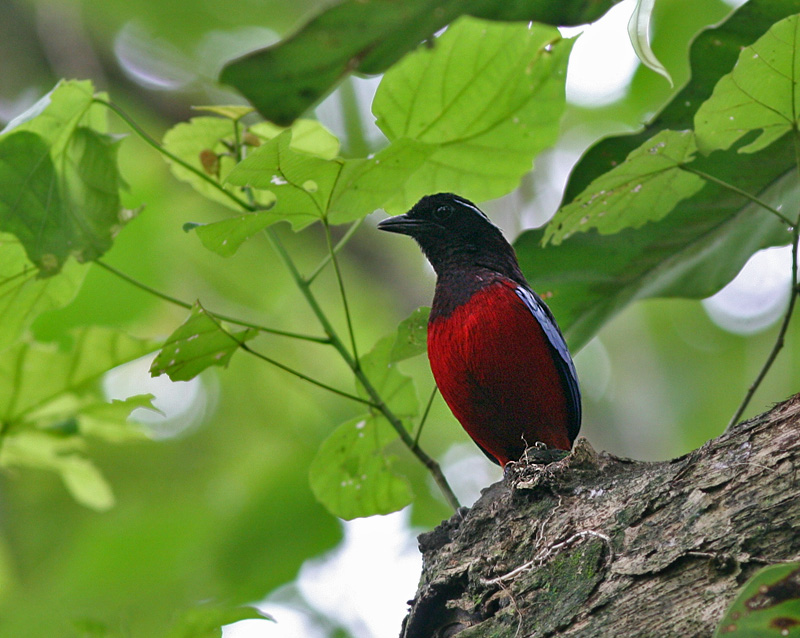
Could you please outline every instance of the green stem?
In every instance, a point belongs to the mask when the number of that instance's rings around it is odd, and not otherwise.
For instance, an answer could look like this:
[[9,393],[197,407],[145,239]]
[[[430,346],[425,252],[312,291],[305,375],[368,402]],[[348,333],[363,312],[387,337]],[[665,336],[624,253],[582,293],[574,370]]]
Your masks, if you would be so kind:
[[305,298],[312,311],[316,316],[334,348],[338,351],[373,402],[376,408],[389,422],[395,430],[403,443],[430,472],[450,506],[457,511],[460,506],[457,498],[450,487],[438,463],[422,450],[409,434],[401,421],[389,408],[349,352],[331,325],[310,289],[309,282],[302,277],[293,261],[273,229],[267,228],[266,233],[275,250],[289,271],[297,286]]
[[112,102],[95,97],[93,102],[104,105],[115,113],[144,141],[175,163],[189,171],[209,184],[230,199],[240,207],[250,212],[258,211],[258,207],[251,205],[223,187],[220,183],[210,177],[201,170],[185,161],[164,148],[158,141],[153,138],[143,129],[118,106]]
[[414,444],[417,445],[421,435],[423,427],[424,427],[434,399],[438,389],[438,385],[434,384],[433,388],[424,411],[418,427],[417,433],[414,439]]
[[333,249],[333,256],[329,251],[312,273],[305,278],[310,285],[316,278],[332,260],[334,254],[338,254],[341,249],[345,246],[360,227],[365,218],[361,218],[353,223],[347,231],[342,237]]
[[322,221],[324,228],[328,253],[331,259],[338,285],[345,315],[354,363],[359,367],[359,359],[358,354],[349,306],[342,276],[333,246],[330,230],[327,220],[324,217]]
[[686,171],[695,174],[703,179],[722,187],[747,199],[756,204],[777,217],[782,221],[789,226],[793,226],[794,222],[779,211],[759,198],[729,183],[714,176],[694,168],[689,165],[680,164],[680,167]]
[[[141,282],[100,260],[94,262],[99,266],[130,284],[146,292],[172,304],[190,310],[194,305],[166,294]],[[261,332],[324,344],[330,344],[330,340],[325,337],[319,337],[275,329],[252,323],[228,316],[220,314],[214,313],[215,316],[226,322],[248,328],[252,328]]]
[[316,386],[338,395],[372,407],[377,407],[372,402],[363,398],[338,389],[334,387],[312,378],[297,370],[285,365],[270,357],[252,349],[247,343],[238,339],[220,324],[220,320],[224,320],[222,317],[214,315],[206,309],[206,314],[214,323],[220,331],[236,343],[238,347],[250,354],[276,367]]

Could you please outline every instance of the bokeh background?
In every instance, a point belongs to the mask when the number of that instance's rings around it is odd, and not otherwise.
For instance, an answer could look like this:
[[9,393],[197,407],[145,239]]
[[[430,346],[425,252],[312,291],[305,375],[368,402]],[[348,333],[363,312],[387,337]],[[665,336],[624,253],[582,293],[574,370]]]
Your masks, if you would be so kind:
[[[225,636],[395,636],[421,570],[414,537],[450,514],[418,462],[397,446],[397,468],[410,477],[417,497],[413,506],[397,514],[343,524],[316,503],[307,484],[308,467],[321,441],[340,423],[357,414],[358,407],[239,353],[226,371],[213,370],[188,383],[149,380],[148,361],[134,362],[108,376],[105,383],[110,398],[152,391],[166,416],[142,414],[151,440],[122,446],[96,443],[90,452],[116,489],[117,506],[101,514],[76,505],[54,476],[29,470],[0,475],[0,636],[160,636],[185,608],[207,601],[256,602],[279,622],[245,621],[225,629]],[[278,40],[327,3],[310,0],[190,0],[0,0],[0,126],[28,107],[62,78],[90,78],[157,138],[173,125],[194,115],[191,105],[238,101],[214,80],[224,61]],[[575,357],[584,393],[584,434],[595,448],[638,459],[655,460],[682,455],[722,432],[773,345],[790,286],[789,249],[774,249],[757,254],[729,287],[706,301],[652,300],[636,304],[621,314]],[[122,171],[130,186],[124,205],[144,210],[118,237],[107,262],[144,283],[186,300],[201,299],[207,307],[279,328],[318,333],[318,326],[265,241],[251,240],[230,260],[208,253],[181,224],[220,219],[220,210],[171,177],[162,159],[133,135],[121,148]],[[664,79],[638,65],[624,29],[633,4],[627,0],[590,28],[564,30],[567,35],[583,32],[570,61],[568,107],[559,144],[542,155],[516,192],[483,207],[511,239],[525,229],[542,225],[556,210],[569,169],[597,138],[635,129],[660,109],[673,91]],[[433,276],[413,243],[375,231],[378,212],[356,235],[341,256],[360,348],[365,350],[417,307],[431,302]],[[141,337],[166,337],[186,314],[92,266],[82,290],[70,306],[41,316],[32,329],[39,340],[59,340],[74,326],[96,323],[125,329]],[[438,398],[421,441],[440,462],[463,502],[468,503],[501,474],[474,447]],[[736,3],[719,0],[675,0],[657,3],[652,26],[653,48],[679,87],[688,77],[687,45],[697,31],[724,18]],[[317,108],[316,116],[342,139],[345,154],[361,154],[383,143],[368,108],[379,78],[353,78]],[[348,372],[331,350],[274,337],[261,337],[258,348],[333,385],[348,383]],[[756,414],[800,389],[800,322],[794,320],[781,355],[746,413]],[[299,235],[280,229],[298,262],[310,270],[324,254],[324,236],[313,227]],[[324,275],[314,287],[340,327],[343,320],[333,279]],[[426,399],[433,384],[423,356],[404,364]],[[124,124],[110,116],[114,130],[127,134]]]

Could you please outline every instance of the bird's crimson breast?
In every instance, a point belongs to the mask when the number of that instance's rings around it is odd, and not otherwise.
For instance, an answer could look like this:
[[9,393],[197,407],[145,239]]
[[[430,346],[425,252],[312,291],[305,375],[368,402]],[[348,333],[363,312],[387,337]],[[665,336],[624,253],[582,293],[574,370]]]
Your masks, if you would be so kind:
[[538,441],[552,447],[568,450],[572,446],[569,435],[570,399],[552,347],[538,320],[515,292],[517,283],[500,280],[480,289],[446,316],[433,316],[428,329],[428,351],[432,372],[443,397],[458,420],[480,447],[502,465],[520,458],[526,448]]

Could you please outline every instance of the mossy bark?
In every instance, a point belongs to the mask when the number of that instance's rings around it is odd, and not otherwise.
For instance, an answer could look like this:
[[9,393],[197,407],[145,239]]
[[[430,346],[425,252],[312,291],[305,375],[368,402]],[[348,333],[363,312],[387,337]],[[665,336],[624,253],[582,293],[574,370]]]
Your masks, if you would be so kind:
[[581,438],[570,455],[553,463],[520,463],[500,482],[489,487],[470,510],[464,510],[419,539],[424,563],[421,583],[403,626],[403,638],[574,637],[709,637],[742,583],[762,566],[800,556],[800,394],[767,413],[740,425],[684,457],[664,462],[638,462],[596,452]]

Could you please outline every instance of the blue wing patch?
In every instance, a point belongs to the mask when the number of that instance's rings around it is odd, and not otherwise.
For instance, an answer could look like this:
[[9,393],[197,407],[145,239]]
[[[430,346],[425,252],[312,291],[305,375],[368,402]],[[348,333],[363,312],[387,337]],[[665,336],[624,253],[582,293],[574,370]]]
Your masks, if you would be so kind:
[[568,390],[573,410],[570,421],[568,434],[571,441],[576,438],[580,428],[581,418],[581,399],[576,370],[564,338],[560,331],[552,314],[547,306],[535,292],[518,285],[515,290],[516,294],[526,305],[542,328],[552,348],[559,355],[556,359],[557,368]]

